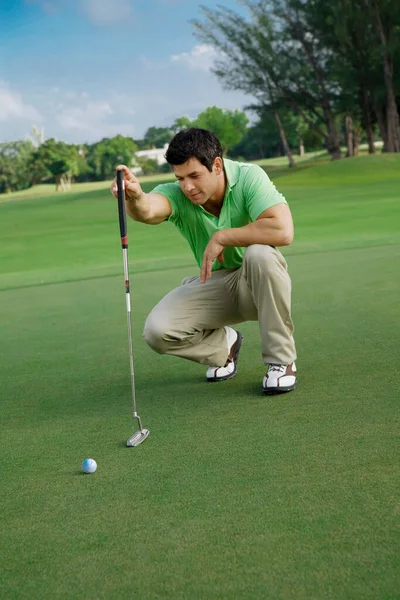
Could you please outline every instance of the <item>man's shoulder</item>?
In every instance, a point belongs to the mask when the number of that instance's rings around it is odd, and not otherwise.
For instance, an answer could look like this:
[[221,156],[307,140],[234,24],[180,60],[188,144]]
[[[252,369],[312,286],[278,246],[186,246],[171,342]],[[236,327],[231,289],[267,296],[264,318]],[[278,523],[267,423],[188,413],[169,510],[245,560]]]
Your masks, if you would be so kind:
[[240,187],[247,182],[252,183],[260,179],[268,179],[268,178],[265,172],[260,166],[253,163],[235,161],[228,159],[224,159],[224,166],[230,187],[232,187],[238,183]]
[[179,182],[175,181],[160,184],[151,190],[151,193],[159,194],[163,195],[173,204],[182,209],[182,205],[187,206],[186,197],[181,188]]
[[151,193],[161,193],[159,194],[167,193],[176,194],[182,191],[180,187],[179,182],[175,181],[170,181],[172,182],[168,182],[159,184],[151,190]]
[[235,171],[241,174],[246,174],[249,170],[263,172],[265,171],[258,165],[256,163],[239,161],[224,158],[224,165],[227,170]]

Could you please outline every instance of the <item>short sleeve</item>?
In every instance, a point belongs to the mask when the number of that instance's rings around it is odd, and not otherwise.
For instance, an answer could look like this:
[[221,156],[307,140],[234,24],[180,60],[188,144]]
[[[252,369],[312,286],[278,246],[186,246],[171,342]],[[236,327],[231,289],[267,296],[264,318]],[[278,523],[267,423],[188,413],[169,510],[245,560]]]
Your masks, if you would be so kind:
[[179,220],[180,216],[180,207],[182,206],[182,202],[180,201],[180,197],[182,193],[179,183],[173,182],[175,183],[170,183],[160,184],[154,188],[151,192],[152,193],[162,194],[163,196],[167,197],[171,205],[172,212],[171,213],[167,220],[175,223]]
[[287,204],[285,197],[279,192],[264,170],[257,165],[251,165],[246,173],[243,186],[243,195],[247,211],[252,221],[256,220],[262,212],[275,205],[282,203]]

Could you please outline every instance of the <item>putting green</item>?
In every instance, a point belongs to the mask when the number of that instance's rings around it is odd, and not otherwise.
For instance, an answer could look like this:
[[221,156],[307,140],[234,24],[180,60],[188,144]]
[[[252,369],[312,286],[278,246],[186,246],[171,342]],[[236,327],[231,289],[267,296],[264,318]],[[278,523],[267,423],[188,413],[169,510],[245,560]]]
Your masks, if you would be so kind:
[[[369,158],[308,168],[297,175],[280,178],[297,224],[295,242],[285,250],[293,281],[293,312],[298,350],[299,386],[292,394],[268,398],[259,393],[263,370],[256,322],[241,325],[245,338],[236,379],[216,385],[204,383],[204,367],[153,353],[140,337],[144,319],[157,300],[197,268],[183,239],[168,223],[153,228],[129,221],[134,346],[138,408],[144,424],[152,434],[137,450],[123,446],[133,431],[122,262],[115,202],[104,189],[0,203],[0,298],[2,461],[0,597],[8,598],[132,598],[283,599],[396,598],[399,588],[396,516],[399,474],[397,455],[398,410],[397,371],[400,355],[398,342],[400,233],[398,229],[400,178],[387,175],[392,157],[373,157],[381,166],[382,179],[370,176]],[[79,473],[83,458],[95,458],[99,468],[93,476]],[[325,178],[328,183],[318,186],[314,181]]]

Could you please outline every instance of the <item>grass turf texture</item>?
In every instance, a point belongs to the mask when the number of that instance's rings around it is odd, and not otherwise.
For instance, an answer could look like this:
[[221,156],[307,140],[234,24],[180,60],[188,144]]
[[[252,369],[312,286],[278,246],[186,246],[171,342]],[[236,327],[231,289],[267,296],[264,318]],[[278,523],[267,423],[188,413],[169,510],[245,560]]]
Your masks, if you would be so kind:
[[[285,192],[295,218],[296,240],[286,251],[293,283],[293,309],[299,358],[299,388],[289,395],[267,398],[260,393],[262,370],[257,323],[243,323],[244,343],[236,379],[216,385],[204,383],[204,367],[153,353],[141,338],[142,325],[150,308],[186,275],[198,272],[185,242],[169,223],[153,228],[129,221],[131,281],[138,411],[152,435],[139,449],[128,449],[123,445],[136,428],[132,420],[123,276],[116,205],[106,190],[79,191],[57,196],[20,198],[0,205],[0,283],[2,306],[0,318],[1,409],[2,421],[1,571],[0,596],[6,598],[274,598],[278,599],[397,598],[399,586],[395,521],[398,495],[397,410],[400,233],[399,228],[400,157],[384,156],[354,159],[280,175],[278,186]],[[99,468],[93,476],[80,474],[80,463],[89,456],[96,459]]]

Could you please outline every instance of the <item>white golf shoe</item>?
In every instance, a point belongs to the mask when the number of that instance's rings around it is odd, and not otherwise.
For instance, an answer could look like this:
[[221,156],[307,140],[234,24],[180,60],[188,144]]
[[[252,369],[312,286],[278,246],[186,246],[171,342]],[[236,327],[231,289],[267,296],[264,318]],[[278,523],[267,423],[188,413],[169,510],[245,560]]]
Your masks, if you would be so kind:
[[266,375],[263,380],[263,391],[267,394],[275,394],[287,392],[296,388],[296,374],[297,374],[295,362],[288,365],[270,364]]
[[207,371],[206,378],[208,382],[215,382],[227,380],[235,376],[237,371],[237,365],[239,353],[243,338],[242,334],[230,327],[224,327],[226,334],[229,353],[227,361],[224,366],[210,366]]

